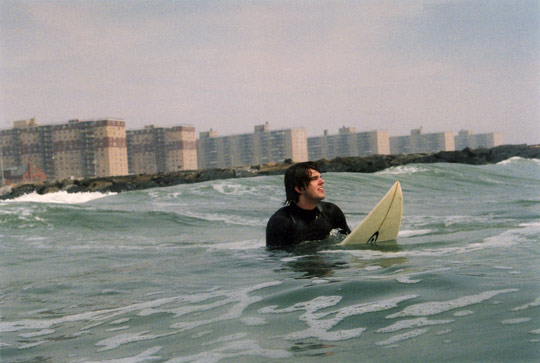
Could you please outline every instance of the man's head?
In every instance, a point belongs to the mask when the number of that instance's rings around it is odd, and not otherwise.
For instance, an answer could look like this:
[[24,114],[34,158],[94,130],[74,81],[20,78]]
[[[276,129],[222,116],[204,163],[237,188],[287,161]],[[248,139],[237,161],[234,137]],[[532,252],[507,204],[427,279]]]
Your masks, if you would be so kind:
[[293,165],[286,170],[284,179],[286,195],[286,204],[293,202],[299,203],[300,198],[314,202],[319,201],[325,198],[325,195],[323,187],[324,181],[321,177],[320,171],[316,164],[308,161],[308,162],[297,163]]

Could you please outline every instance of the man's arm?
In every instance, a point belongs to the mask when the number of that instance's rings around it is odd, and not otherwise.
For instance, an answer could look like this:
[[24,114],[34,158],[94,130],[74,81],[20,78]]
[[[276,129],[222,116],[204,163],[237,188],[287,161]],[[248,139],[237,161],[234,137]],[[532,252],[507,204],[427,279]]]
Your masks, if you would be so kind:
[[348,234],[352,232],[348,225],[346,221],[346,218],[344,214],[340,208],[336,205],[332,203],[326,203],[329,205],[331,218],[332,220],[333,228],[338,228],[341,234]]
[[290,218],[286,218],[286,216],[280,215],[276,213],[272,216],[268,222],[266,230],[266,246],[272,248],[284,248],[292,246],[294,243],[294,232],[291,228],[291,223]]
[[340,215],[339,222],[339,228],[341,233],[346,234],[350,234],[351,232],[351,230],[348,225],[346,221],[346,219],[344,213],[338,207],[341,217]]

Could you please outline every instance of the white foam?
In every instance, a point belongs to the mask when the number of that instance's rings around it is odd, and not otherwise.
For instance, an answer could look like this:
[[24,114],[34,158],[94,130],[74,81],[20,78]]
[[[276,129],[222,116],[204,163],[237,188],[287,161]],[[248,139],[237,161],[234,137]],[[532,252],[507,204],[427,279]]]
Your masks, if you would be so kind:
[[531,162],[535,164],[540,165],[540,160],[538,159],[534,159],[524,158],[517,156],[515,156],[508,159],[499,162],[495,165],[505,165],[512,164],[512,163],[524,161],[525,162]]
[[110,322],[110,325],[117,325],[122,324],[126,322],[128,322],[131,320],[128,318],[124,318],[120,319]]
[[452,323],[456,320],[451,319],[447,320],[430,320],[424,317],[420,317],[422,318],[410,319],[403,320],[395,323],[387,327],[376,330],[376,332],[381,333],[388,333],[397,331],[405,329],[415,328],[424,326],[428,326],[446,324]]
[[309,338],[313,337],[324,341],[339,341],[346,340],[359,337],[367,328],[361,328],[358,328],[346,330],[341,330],[333,332],[329,332],[325,330],[313,329],[309,329],[292,333],[285,336],[285,339],[290,340],[300,340]]
[[312,285],[317,285],[326,284],[330,282],[329,280],[323,279],[317,279],[315,278],[310,281]]
[[211,345],[216,343],[220,343],[227,342],[235,340],[243,339],[247,337],[247,333],[238,333],[230,335],[219,337],[219,338],[213,341],[206,342],[200,345],[204,346]]
[[400,302],[415,298],[418,295],[407,295],[374,302],[354,305],[335,310],[318,313],[317,311],[337,305],[342,298],[341,296],[321,296],[309,301],[298,303],[283,309],[277,309],[273,306],[266,307],[258,310],[261,313],[287,313],[304,310],[306,312],[300,316],[299,320],[307,322],[308,328],[304,330],[291,333],[284,336],[285,340],[295,340],[311,338],[315,338],[325,341],[337,341],[349,339],[360,336],[366,329],[362,327],[353,329],[346,330],[328,331],[346,318],[352,316],[392,309],[396,307]]
[[376,172],[376,174],[383,175],[395,175],[412,174],[427,171],[427,169],[412,165],[404,165],[400,166],[392,167],[380,171]]
[[271,359],[279,359],[290,358],[293,354],[285,350],[277,349],[268,349],[262,348],[255,340],[244,340],[240,341],[229,343],[222,347],[210,351],[206,351],[192,356],[174,358],[166,361],[166,363],[200,362],[213,363],[226,359],[233,361],[232,358],[244,356],[261,357]]
[[243,251],[253,249],[259,249],[266,246],[264,240],[244,240],[246,241],[227,242],[217,243],[207,246],[212,249],[223,250],[238,250]]
[[285,257],[280,260],[282,262],[294,262],[299,260],[305,257],[309,257],[307,255],[304,255],[300,256],[295,256]]
[[210,213],[196,212],[192,210],[184,209],[178,213],[183,216],[215,222],[222,222],[227,224],[240,225],[245,225],[249,226],[256,227],[266,226],[266,219],[248,219],[244,216],[236,216],[228,214],[220,213]]
[[454,331],[452,330],[454,329],[443,329],[445,330],[438,331],[435,335],[439,336],[446,335]]
[[46,343],[50,341],[44,340],[43,341],[39,341],[30,343],[24,344],[18,347],[17,349],[21,350],[26,349],[32,348]]
[[379,270],[383,268],[384,267],[377,265],[373,265],[375,266],[370,266],[364,267],[365,272],[366,271],[370,271]]
[[417,337],[426,333],[430,330],[426,328],[422,329],[418,329],[394,336],[386,340],[382,341],[376,343],[376,345],[380,345],[382,346],[392,344],[409,339]]
[[[147,302],[133,304],[125,307],[110,309],[86,312],[78,314],[69,315],[57,318],[45,319],[25,319],[17,321],[0,321],[0,332],[11,332],[23,330],[29,330],[48,329],[67,322],[86,321],[93,323],[81,329],[86,330],[104,324],[107,319],[115,318],[116,316],[141,310],[149,309],[164,305],[172,302],[189,300],[192,297],[173,297],[171,298],[164,298]],[[28,288],[32,287],[31,284]]]
[[495,164],[498,165],[506,165],[518,160],[520,160],[523,158],[516,156],[506,159]]
[[526,241],[528,236],[534,236],[540,232],[540,226],[535,224],[533,226],[529,225],[523,227],[505,231],[497,235],[485,238],[482,242],[471,243],[465,246],[455,247],[428,248],[394,252],[386,251],[367,250],[339,249],[321,251],[321,253],[328,253],[349,254],[364,260],[368,260],[384,258],[385,259],[401,257],[409,258],[410,257],[441,257],[450,255],[452,256],[465,254],[490,248],[506,248],[514,246]]
[[511,270],[514,268],[507,266],[491,266],[495,269],[506,270]]
[[214,331],[203,331],[192,335],[191,338],[196,339],[200,338],[207,335],[211,334]]
[[401,283],[408,284],[413,284],[423,281],[419,279],[417,279],[415,280],[410,278],[410,276],[403,276],[396,278],[396,280]]
[[540,329],[535,329],[537,330],[533,330],[528,333],[530,333],[536,335],[540,335]]
[[96,361],[82,360],[86,363],[96,363],[100,362],[115,363],[135,363],[146,362],[154,360],[162,360],[161,356],[153,355],[159,351],[164,347],[160,346],[156,346],[148,349],[139,354],[135,356],[109,360],[103,361]]
[[502,294],[520,291],[517,289],[503,289],[505,290],[488,291],[475,295],[467,296],[452,300],[446,301],[422,303],[408,306],[400,312],[387,316],[387,318],[393,318],[411,316],[416,316],[418,317],[436,315],[448,311],[480,303],[493,297]]
[[25,338],[29,338],[47,335],[54,334],[56,330],[52,329],[44,329],[42,330],[33,332],[23,333],[22,333],[17,336]]
[[76,332],[72,334],[66,335],[66,338],[73,338],[80,337],[87,334],[92,334],[92,332],[91,331],[87,331],[81,330],[83,331]]
[[108,329],[105,330],[108,332],[114,332],[118,331],[127,330],[131,327],[129,326],[121,326],[117,327]]
[[287,308],[279,309],[276,310],[276,306],[274,305],[265,307],[258,310],[259,313],[273,314],[277,314],[288,313],[298,311],[309,311],[314,312],[318,310],[336,305],[342,298],[341,296],[321,296],[306,302],[297,303]]
[[458,317],[468,316],[469,315],[474,314],[474,312],[470,310],[461,310],[463,311],[458,311],[453,314],[453,316]]
[[519,226],[526,227],[540,227],[540,221],[535,221],[531,222],[523,223],[519,224]]
[[240,321],[244,324],[248,326],[260,326],[265,325],[268,323],[263,318],[255,317],[244,317],[246,318],[241,318]]
[[142,341],[151,340],[173,335],[178,332],[173,332],[169,333],[154,335],[146,335],[149,331],[142,331],[142,332],[130,334],[122,334],[105,339],[100,341],[95,344],[97,346],[103,346],[103,348],[98,349],[98,352],[111,350],[125,344]]
[[512,311],[518,311],[528,309],[532,307],[536,307],[540,306],[540,296],[533,301],[533,302],[523,305],[513,308]]
[[404,238],[416,236],[425,235],[433,232],[432,230],[428,229],[422,229],[418,230],[402,230],[398,232],[398,237]]
[[26,202],[44,203],[67,204],[82,204],[94,200],[118,194],[116,193],[82,192],[80,193],[69,193],[65,191],[57,191],[59,192],[49,193],[41,195],[36,192],[26,194],[11,200],[4,200],[3,203]]
[[215,182],[212,186],[213,189],[219,193],[228,195],[239,196],[253,193],[250,187],[238,184],[234,184],[229,182]]
[[[182,307],[177,309],[161,310],[156,312],[167,312],[175,314],[177,316],[183,315],[187,313],[210,310],[216,307],[233,304],[227,312],[220,316],[213,318],[194,321],[177,323],[170,326],[173,329],[179,329],[179,331],[184,331],[211,324],[218,322],[229,320],[236,320],[240,318],[244,310],[251,304],[261,301],[263,299],[258,296],[250,296],[249,294],[255,291],[280,284],[282,282],[274,281],[272,282],[263,283],[237,291],[224,293],[215,296],[223,296],[224,298],[215,302],[207,304],[198,304],[195,306]],[[215,294],[219,294],[217,291]]]
[[533,319],[529,318],[516,318],[514,319],[510,319],[502,320],[501,323],[503,325],[513,325],[525,323],[530,321],[531,320]]

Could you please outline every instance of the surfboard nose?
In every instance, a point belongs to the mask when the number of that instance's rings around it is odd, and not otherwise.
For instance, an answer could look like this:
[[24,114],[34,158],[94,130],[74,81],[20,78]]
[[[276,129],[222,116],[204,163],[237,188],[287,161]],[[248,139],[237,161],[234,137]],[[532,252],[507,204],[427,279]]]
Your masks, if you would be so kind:
[[396,240],[400,227],[403,211],[403,200],[400,182],[397,180],[394,184],[360,224],[339,244],[344,245],[363,243],[374,243],[377,241],[383,242],[384,241]]

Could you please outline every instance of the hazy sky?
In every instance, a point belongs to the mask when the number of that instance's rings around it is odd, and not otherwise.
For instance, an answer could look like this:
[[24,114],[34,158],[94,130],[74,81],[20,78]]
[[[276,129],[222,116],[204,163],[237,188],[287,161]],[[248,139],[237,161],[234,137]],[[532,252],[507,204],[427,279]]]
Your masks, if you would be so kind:
[[123,118],[130,130],[149,124],[164,126],[191,124],[200,132],[212,128],[222,135],[252,132],[253,126],[268,121],[271,129],[305,127],[309,136],[321,135],[325,128],[334,135],[342,125],[355,127],[357,131],[388,130],[391,136],[410,134],[410,129],[423,126],[425,132],[452,131],[468,128],[475,132],[501,132],[505,143],[540,143],[540,0],[430,1],[316,1],[286,0],[246,1],[149,1],[125,0],[45,1],[1,0],[0,5],[0,129],[12,128],[12,121],[35,117],[40,124],[63,123],[71,119]]

